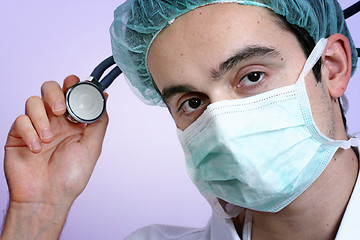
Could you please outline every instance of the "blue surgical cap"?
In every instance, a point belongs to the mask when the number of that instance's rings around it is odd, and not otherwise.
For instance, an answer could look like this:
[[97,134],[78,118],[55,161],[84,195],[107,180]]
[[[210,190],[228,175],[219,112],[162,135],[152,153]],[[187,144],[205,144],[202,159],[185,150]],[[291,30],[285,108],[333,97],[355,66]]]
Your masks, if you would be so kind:
[[116,63],[124,73],[132,90],[145,104],[164,106],[161,96],[156,89],[152,78],[147,67],[147,53],[152,42],[162,29],[172,22],[176,18],[198,7],[214,3],[234,2],[239,4],[248,5],[252,5],[267,8],[284,17],[291,24],[296,25],[306,30],[316,44],[321,38],[328,37],[335,33],[340,33],[346,36],[350,42],[352,54],[352,70],[354,73],[358,59],[356,49],[344,19],[343,12],[339,4],[336,0],[128,0],[115,10],[114,15],[114,20],[110,29],[113,55]]

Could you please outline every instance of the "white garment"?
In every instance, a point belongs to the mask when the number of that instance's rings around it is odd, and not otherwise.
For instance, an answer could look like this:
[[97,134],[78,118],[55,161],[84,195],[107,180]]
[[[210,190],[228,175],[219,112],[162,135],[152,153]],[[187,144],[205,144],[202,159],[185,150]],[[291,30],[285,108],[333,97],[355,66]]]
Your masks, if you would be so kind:
[[[139,229],[125,239],[128,240],[241,240],[236,231],[231,219],[226,219],[220,218],[214,214],[213,214],[206,227],[198,229],[163,225],[152,225]],[[359,224],[360,214],[360,181],[357,181],[344,215],[335,240],[351,240],[360,239],[360,228]]]
[[336,237],[335,240],[345,240],[360,239],[360,229],[359,225],[360,213],[360,186],[359,175],[352,194],[348,204],[342,220]]

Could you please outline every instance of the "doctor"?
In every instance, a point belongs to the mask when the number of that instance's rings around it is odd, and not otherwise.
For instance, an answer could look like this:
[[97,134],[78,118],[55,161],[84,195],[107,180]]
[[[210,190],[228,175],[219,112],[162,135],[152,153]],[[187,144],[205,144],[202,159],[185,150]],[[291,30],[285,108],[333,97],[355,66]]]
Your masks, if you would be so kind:
[[[353,239],[359,228],[353,225],[358,214],[352,209],[359,201],[360,188],[356,185],[358,172],[358,139],[348,137],[340,100],[357,63],[357,53],[342,16],[342,12],[336,1],[275,1],[266,5],[257,1],[225,1],[234,3],[209,4],[217,1],[178,1],[173,5],[167,1],[128,1],[117,9],[115,21],[111,28],[114,58],[144,101],[149,104],[167,106],[177,126],[179,138],[185,151],[186,163],[190,177],[213,208],[214,214],[204,229],[188,229],[165,226],[150,226],[137,231],[128,239]],[[5,148],[5,170],[10,192],[10,203],[1,239],[58,239],[71,205],[87,184],[101,149],[100,139],[104,137],[108,118],[106,114],[97,122],[86,126],[70,124],[63,116],[65,112],[64,91],[79,81],[76,76],[67,77],[62,88],[53,82],[47,82],[42,87],[42,98],[34,97],[27,100],[26,114],[18,117],[11,128]]]

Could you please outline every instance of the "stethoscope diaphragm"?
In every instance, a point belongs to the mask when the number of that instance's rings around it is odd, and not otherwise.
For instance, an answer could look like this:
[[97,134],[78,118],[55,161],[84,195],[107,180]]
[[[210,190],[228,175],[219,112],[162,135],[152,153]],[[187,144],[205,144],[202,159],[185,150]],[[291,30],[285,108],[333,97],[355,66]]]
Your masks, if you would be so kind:
[[100,89],[93,83],[89,81],[85,81],[77,84],[68,90],[66,95],[66,99],[67,115],[68,119],[75,123],[81,122],[82,123],[92,123],[100,119],[104,112],[106,107],[106,103],[104,95]]

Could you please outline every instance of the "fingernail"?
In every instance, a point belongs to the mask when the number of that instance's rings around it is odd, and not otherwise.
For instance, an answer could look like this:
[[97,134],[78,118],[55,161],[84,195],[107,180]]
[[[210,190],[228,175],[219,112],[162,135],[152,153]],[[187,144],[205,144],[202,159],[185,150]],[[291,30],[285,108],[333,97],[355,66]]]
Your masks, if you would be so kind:
[[48,129],[44,129],[41,134],[41,138],[44,139],[48,139],[53,137],[53,136],[52,132]]
[[35,151],[41,149],[41,146],[39,142],[38,141],[34,141],[36,142],[31,143],[30,147],[31,151]]
[[66,107],[62,101],[57,102],[55,103],[53,108],[55,112],[56,111],[60,111],[65,109]]

